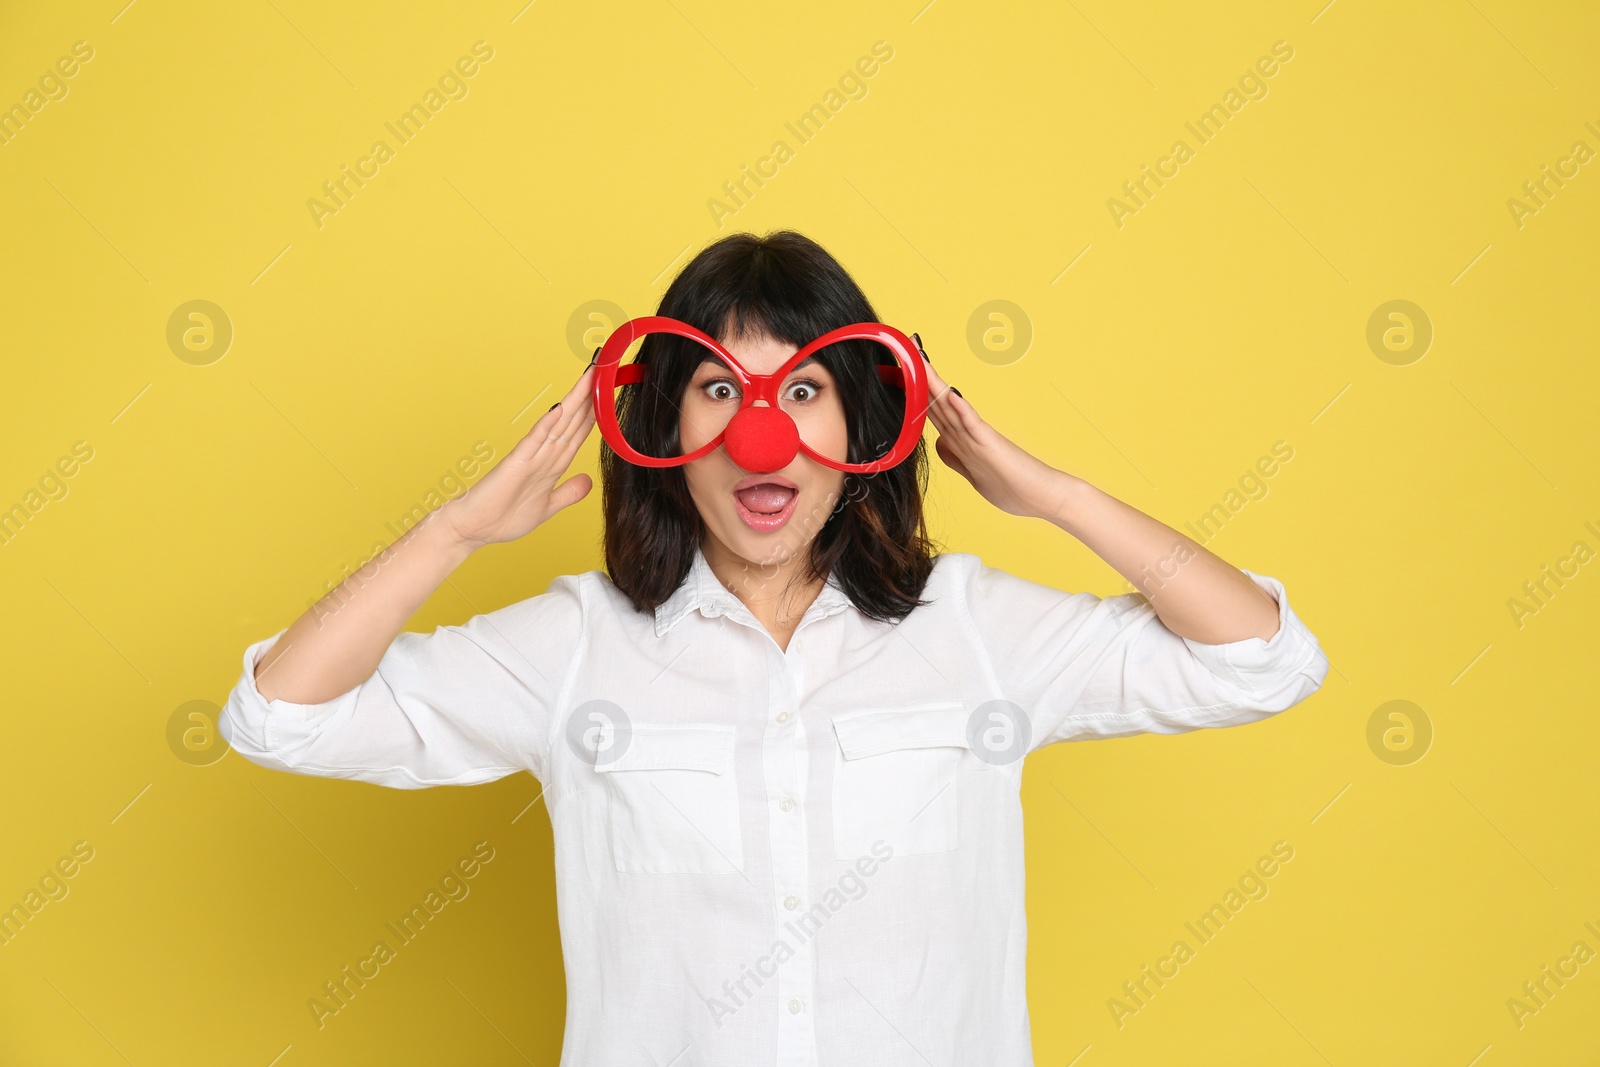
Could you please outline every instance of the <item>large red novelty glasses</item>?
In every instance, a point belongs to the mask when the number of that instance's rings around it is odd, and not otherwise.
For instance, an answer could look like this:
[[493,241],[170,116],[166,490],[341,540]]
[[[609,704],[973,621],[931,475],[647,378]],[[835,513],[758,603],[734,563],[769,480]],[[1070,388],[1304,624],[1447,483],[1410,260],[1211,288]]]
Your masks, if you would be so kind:
[[[751,375],[725,347],[696,327],[669,317],[645,316],[623,323],[612,332],[598,355],[593,390],[595,416],[605,442],[625,461],[644,467],[670,467],[689,463],[725,443],[729,458],[742,470],[764,474],[788,466],[800,452],[828,467],[845,472],[868,473],[891,469],[909,456],[921,439],[928,403],[928,381],[919,349],[902,332],[881,323],[858,323],[833,330],[803,346],[771,375]],[[780,388],[793,368],[820,350],[846,340],[864,340],[878,343],[893,353],[898,365],[873,364],[880,381],[905,391],[904,417],[896,438],[885,453],[863,462],[841,462],[813,448],[780,397]],[[620,359],[635,340],[652,333],[672,334],[695,341],[722,362],[737,381],[739,395],[736,411],[730,397],[718,406],[700,405],[710,412],[701,428],[712,436],[688,453],[667,456],[649,455],[627,439],[618,417],[619,387],[648,383],[651,365],[637,361],[624,365]]]

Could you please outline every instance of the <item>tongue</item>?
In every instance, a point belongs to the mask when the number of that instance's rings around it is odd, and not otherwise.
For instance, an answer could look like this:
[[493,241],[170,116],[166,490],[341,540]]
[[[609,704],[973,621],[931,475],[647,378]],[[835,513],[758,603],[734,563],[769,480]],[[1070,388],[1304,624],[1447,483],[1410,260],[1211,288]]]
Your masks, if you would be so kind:
[[736,495],[745,508],[753,513],[764,514],[773,514],[782,510],[795,494],[795,490],[774,484],[766,483],[738,491]]

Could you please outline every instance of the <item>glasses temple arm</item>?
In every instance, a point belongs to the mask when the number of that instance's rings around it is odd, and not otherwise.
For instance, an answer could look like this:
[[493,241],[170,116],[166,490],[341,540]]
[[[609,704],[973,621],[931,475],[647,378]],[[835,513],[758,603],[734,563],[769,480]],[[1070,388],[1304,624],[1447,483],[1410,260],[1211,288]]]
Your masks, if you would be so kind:
[[636,362],[630,364],[620,365],[617,369],[615,385],[619,386],[643,382],[649,365]]

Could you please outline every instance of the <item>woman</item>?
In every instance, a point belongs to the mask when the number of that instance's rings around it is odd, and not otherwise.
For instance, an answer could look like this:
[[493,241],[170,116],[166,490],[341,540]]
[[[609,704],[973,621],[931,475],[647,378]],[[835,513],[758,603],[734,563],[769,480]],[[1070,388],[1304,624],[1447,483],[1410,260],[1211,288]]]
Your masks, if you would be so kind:
[[[486,782],[525,769],[540,779],[552,822],[568,1000],[563,1065],[1030,1064],[1020,785],[1023,756],[1046,743],[1243,724],[1295,705],[1320,687],[1328,663],[1275,579],[1237,570],[1180,533],[1019,449],[925,363],[938,455],[1002,511],[1052,521],[1145,591],[1107,598],[1059,591],[986,566],[971,553],[931,554],[924,521],[925,445],[887,471],[849,475],[801,454],[777,472],[742,472],[722,445],[679,467],[632,466],[602,444],[605,570],[556,577],[546,593],[426,634],[401,632],[411,615],[476,547],[521,538],[592,489],[585,473],[559,481],[595,423],[592,364],[501,463],[399,539],[377,562],[279,634],[251,646],[221,722],[225,738],[247,758],[270,767],[404,788]],[[814,337],[878,317],[835,259],[799,233],[725,237],[700,253],[670,285],[658,312],[715,336],[749,373],[772,374]],[[845,342],[791,369],[780,400],[808,445],[836,461],[874,459],[904,420],[904,396],[876,375],[866,342]],[[624,430],[682,457],[714,439],[739,407],[738,382],[709,350],[667,335],[648,336],[639,355],[651,377],[621,409]]]

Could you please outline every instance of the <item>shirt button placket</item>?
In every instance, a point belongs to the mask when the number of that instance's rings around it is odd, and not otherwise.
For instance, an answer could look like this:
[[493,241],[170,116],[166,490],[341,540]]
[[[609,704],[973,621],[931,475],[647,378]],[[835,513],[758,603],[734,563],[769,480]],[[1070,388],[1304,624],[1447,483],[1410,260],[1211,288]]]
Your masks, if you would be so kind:
[[779,1067],[811,1067],[816,1061],[813,1013],[805,1009],[811,1001],[814,984],[815,962],[810,936],[799,921],[804,915],[809,877],[804,788],[809,770],[804,728],[798,713],[798,689],[789,661],[773,647],[770,652],[772,686],[763,749],[765,781],[773,867],[774,905],[774,938],[794,953],[777,967],[774,1001],[777,1011]]

